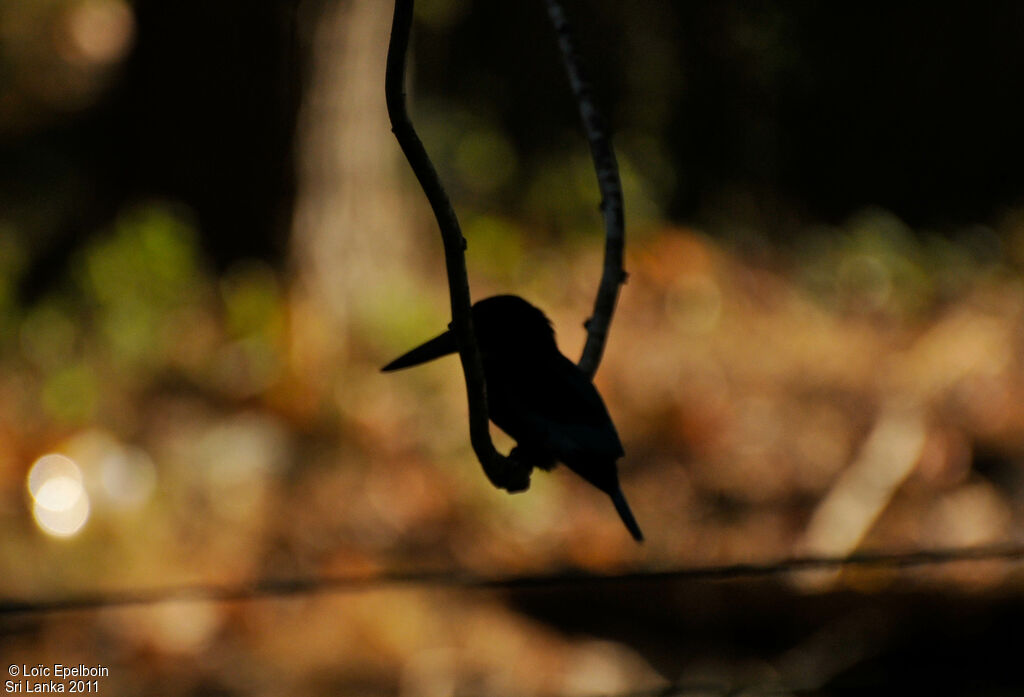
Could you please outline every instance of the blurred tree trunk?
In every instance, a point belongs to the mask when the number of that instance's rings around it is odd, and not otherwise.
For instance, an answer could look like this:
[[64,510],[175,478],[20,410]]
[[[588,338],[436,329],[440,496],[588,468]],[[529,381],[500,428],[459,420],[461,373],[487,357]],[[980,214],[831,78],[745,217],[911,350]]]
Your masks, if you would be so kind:
[[[412,256],[411,234],[412,210],[400,178],[403,162],[390,130],[384,98],[384,71],[392,4],[378,0],[307,0],[304,10],[306,33],[313,40],[308,86],[299,121],[296,204],[292,238],[292,261],[297,277],[296,287],[317,328],[305,326],[323,338],[321,349],[334,358],[346,349],[346,337],[359,311],[388,289],[391,281],[409,273]],[[309,341],[310,337],[299,335],[298,341]]]

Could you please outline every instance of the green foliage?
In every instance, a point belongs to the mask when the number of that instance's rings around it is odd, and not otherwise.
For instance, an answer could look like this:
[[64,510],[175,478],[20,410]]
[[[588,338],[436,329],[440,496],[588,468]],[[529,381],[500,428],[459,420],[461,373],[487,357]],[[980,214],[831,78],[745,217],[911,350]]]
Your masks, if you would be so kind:
[[46,371],[55,370],[72,359],[75,355],[80,335],[80,327],[74,319],[74,308],[64,299],[53,297],[38,304],[26,313],[22,321],[19,336],[22,353],[33,365]]
[[574,153],[554,153],[542,163],[534,173],[525,195],[524,208],[527,215],[546,222],[561,234],[588,230],[599,215],[597,208],[600,198],[594,178],[593,166],[588,153],[582,151]]
[[432,28],[442,30],[452,25],[468,12],[470,3],[466,0],[421,0],[414,7],[416,20]]
[[244,262],[229,270],[219,285],[225,313],[226,329],[232,337],[243,337],[258,336],[268,341],[280,340],[285,329],[285,320],[282,293],[275,271],[265,264],[256,262]]
[[496,192],[509,185],[516,175],[518,166],[517,156],[514,148],[505,135],[498,130],[485,127],[479,127],[460,135],[455,146],[454,155],[454,165],[461,184],[471,191],[478,194],[487,194]]
[[463,230],[468,243],[467,254],[474,269],[478,269],[495,279],[507,281],[516,279],[523,272],[524,252],[524,241],[530,234],[513,220],[493,215],[471,215],[464,221]]
[[863,314],[911,317],[927,312],[939,303],[964,293],[981,278],[999,268],[1003,258],[998,239],[993,232],[980,229],[970,235],[962,234],[952,238],[927,231],[914,231],[890,211],[872,207],[860,211],[839,228],[810,228],[805,233],[800,254],[799,274],[803,283],[820,299],[837,310]]
[[100,398],[101,384],[93,366],[85,362],[77,362],[69,365],[60,367],[46,377],[42,390],[42,404],[47,413],[59,422],[74,423],[86,423],[94,416]]
[[110,234],[98,239],[85,248],[78,259],[74,273],[84,303],[92,309],[101,343],[115,363],[130,366],[159,360],[170,347],[168,332],[173,329],[172,321],[177,314],[200,301],[206,292],[195,229],[169,207],[161,204],[146,204],[128,211],[119,218]]
[[54,282],[53,291],[29,308],[14,307],[13,289],[23,255],[13,234],[0,242],[0,323],[11,327],[22,356],[38,384],[38,404],[49,417],[60,423],[87,423],[95,417],[105,398],[127,387],[144,384],[146,377],[167,364],[190,334],[182,331],[192,313],[211,297],[201,258],[196,231],[179,212],[161,202],[136,205],[120,215],[107,233],[91,240],[71,259],[68,279]]
[[397,274],[388,276],[365,300],[357,310],[353,329],[364,340],[372,344],[379,344],[380,350],[387,354],[396,352],[436,334],[451,320],[446,297],[425,295],[420,280]]

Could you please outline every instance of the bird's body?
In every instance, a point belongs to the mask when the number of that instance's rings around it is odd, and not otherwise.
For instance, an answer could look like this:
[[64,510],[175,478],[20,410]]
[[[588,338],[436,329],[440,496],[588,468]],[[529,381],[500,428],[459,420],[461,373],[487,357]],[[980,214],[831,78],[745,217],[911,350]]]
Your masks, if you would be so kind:
[[[559,461],[611,497],[620,516],[634,538],[639,541],[644,539],[619,486],[616,461],[625,454],[619,437],[598,391],[584,373],[558,350],[551,324],[541,311],[517,296],[501,295],[478,301],[472,308],[474,329],[480,350],[487,389],[489,415],[492,421],[517,442],[512,456],[529,465],[549,470]],[[455,340],[450,330],[386,365],[385,372],[411,366],[456,351]]]

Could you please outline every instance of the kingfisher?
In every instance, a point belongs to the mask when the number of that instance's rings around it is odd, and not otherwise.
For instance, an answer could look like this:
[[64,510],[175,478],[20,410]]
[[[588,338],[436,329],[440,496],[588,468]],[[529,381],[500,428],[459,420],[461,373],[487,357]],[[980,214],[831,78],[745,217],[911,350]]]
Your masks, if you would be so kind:
[[[473,326],[482,359],[490,420],[517,442],[509,457],[528,465],[549,471],[560,462],[609,496],[627,529],[638,543],[644,539],[620,486],[616,462],[625,452],[602,398],[590,379],[570,360],[559,351],[551,323],[541,310],[516,295],[498,295],[478,301],[472,307]],[[397,358],[381,370],[389,372],[417,365],[457,352],[456,340],[450,325],[448,330]]]

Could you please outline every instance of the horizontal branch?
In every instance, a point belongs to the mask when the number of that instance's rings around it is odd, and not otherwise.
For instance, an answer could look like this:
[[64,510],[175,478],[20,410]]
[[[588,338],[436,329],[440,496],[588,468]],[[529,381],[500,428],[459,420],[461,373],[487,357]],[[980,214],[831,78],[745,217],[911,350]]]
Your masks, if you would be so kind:
[[26,599],[0,598],[0,615],[34,614],[156,604],[189,600],[213,602],[242,601],[323,593],[353,592],[396,586],[429,587],[452,587],[473,590],[511,590],[604,584],[667,582],[734,582],[739,580],[763,578],[816,570],[835,570],[851,567],[890,569],[929,567],[956,563],[998,561],[1015,564],[1024,563],[1024,545],[1018,543],[900,552],[865,552],[843,557],[799,557],[776,561],[688,567],[655,571],[639,571],[605,575],[590,573],[563,573],[499,577],[481,577],[453,571],[320,576],[284,579],[267,579],[234,585],[214,585],[202,584],[77,594],[63,597]]

